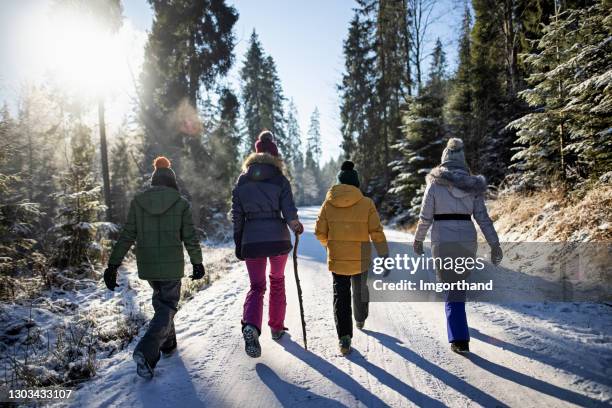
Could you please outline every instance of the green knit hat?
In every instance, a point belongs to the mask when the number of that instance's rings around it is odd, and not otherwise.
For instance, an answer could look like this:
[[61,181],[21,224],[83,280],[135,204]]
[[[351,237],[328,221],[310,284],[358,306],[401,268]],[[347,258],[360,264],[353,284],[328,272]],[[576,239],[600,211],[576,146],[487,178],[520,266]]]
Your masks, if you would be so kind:
[[351,185],[359,188],[360,185],[358,172],[354,168],[354,163],[351,161],[343,161],[340,172],[337,175],[337,179],[339,183]]

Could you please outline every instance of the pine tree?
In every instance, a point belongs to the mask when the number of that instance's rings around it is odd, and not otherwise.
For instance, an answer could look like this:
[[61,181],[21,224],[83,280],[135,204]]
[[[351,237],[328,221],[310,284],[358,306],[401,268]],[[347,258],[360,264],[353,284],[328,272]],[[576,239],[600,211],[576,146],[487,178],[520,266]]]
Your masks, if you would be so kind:
[[570,136],[567,146],[567,150],[577,155],[577,173],[580,177],[596,179],[612,168],[612,91],[612,76],[609,71],[612,66],[612,42],[609,35],[612,24],[612,15],[602,2],[594,5],[587,9],[577,11],[579,20],[579,35],[578,52],[575,59],[562,63],[557,69],[562,70],[574,68],[574,84],[570,88],[565,110],[568,115],[568,132]]
[[35,87],[25,87],[19,101],[14,134],[19,147],[8,159],[13,174],[19,174],[20,182],[14,185],[15,193],[19,198],[25,201],[38,204],[40,209],[40,229],[45,230],[52,226],[56,211],[57,203],[52,194],[57,191],[57,184],[53,177],[57,170],[57,162],[61,157],[61,150],[57,148],[64,143],[63,139],[64,135],[60,127],[63,119],[57,112],[58,101],[63,98],[57,94],[51,94],[41,88]]
[[[379,170],[382,177],[378,184],[376,196],[382,199],[386,194],[395,175],[393,173],[389,164],[396,158],[391,146],[401,139],[401,109],[410,93],[411,84],[408,66],[405,62],[410,59],[408,44],[405,38],[407,34],[406,25],[408,11],[404,2],[392,0],[380,0],[378,6],[376,39],[377,91],[379,99],[378,114],[381,121],[380,131],[382,156],[383,161]],[[392,206],[391,202],[385,205]]]
[[289,103],[287,115],[287,150],[292,153],[284,160],[289,163],[290,168],[295,169],[299,167],[303,163],[302,142],[302,135],[298,120],[298,110],[292,98]]
[[343,50],[345,59],[345,71],[339,89],[342,101],[340,110],[342,126],[341,130],[343,137],[342,147],[346,158],[351,158],[364,174],[364,180],[367,185],[369,180],[368,175],[374,173],[370,168],[373,161],[373,152],[366,156],[363,147],[367,145],[374,132],[375,82],[374,22],[370,16],[372,5],[362,4],[360,8],[355,9],[354,16],[350,23],[347,39],[344,42]]
[[140,114],[145,130],[145,164],[149,164],[155,155],[164,154],[173,158],[173,165],[180,170],[180,162],[185,134],[181,126],[167,126],[173,113],[183,104],[188,104],[193,110],[199,105],[202,86],[207,90],[214,89],[215,81],[228,73],[233,63],[233,50],[235,42],[233,28],[238,18],[238,14],[234,7],[227,5],[225,0],[203,0],[195,2],[188,0],[171,1],[149,0],[154,12],[153,24],[145,49],[145,58],[141,75]]
[[287,143],[287,138],[285,129],[286,121],[284,110],[285,99],[277,72],[275,62],[271,56],[266,56],[257,34],[254,30],[250,39],[250,45],[242,68],[240,72],[241,78],[241,95],[244,114],[243,118],[246,131],[245,144],[245,149],[251,149],[261,131],[267,129],[273,133],[281,154],[288,159],[291,155]]
[[468,160],[473,160],[477,157],[474,153],[473,140],[475,139],[474,134],[474,94],[472,86],[474,73],[474,69],[471,52],[472,48],[471,31],[472,19],[470,9],[466,6],[464,12],[459,42],[458,56],[459,60],[457,70],[452,80],[452,85],[446,108],[446,120],[449,125],[449,130],[452,136],[461,138],[465,143]]
[[527,78],[530,88],[519,93],[534,110],[509,124],[510,128],[517,129],[519,148],[513,159],[518,162],[514,167],[521,171],[523,182],[528,186],[545,185],[552,181],[576,181],[581,178],[596,177],[610,168],[610,99],[605,90],[609,83],[610,50],[609,35],[610,17],[605,12],[601,3],[586,9],[571,9],[563,11],[558,8],[556,14],[545,28],[534,52],[526,56],[525,61],[532,70],[532,74]]
[[292,154],[284,160],[288,167],[288,171],[294,195],[294,199],[300,206],[303,202],[302,190],[304,165],[304,160],[301,131],[298,120],[298,110],[292,98],[289,103],[287,114],[287,138],[288,150]]
[[473,102],[471,139],[464,140],[468,163],[472,172],[485,174],[490,182],[498,182],[502,180],[507,170],[510,160],[510,148],[515,136],[503,128],[515,115],[514,96],[507,91],[514,92],[515,85],[505,85],[506,82],[516,82],[516,74],[511,78],[508,72],[514,72],[516,67],[506,68],[516,64],[505,54],[506,50],[503,33],[500,29],[504,22],[496,7],[497,3],[490,0],[474,0],[475,23],[471,33],[472,43],[471,51],[473,68],[471,79]]
[[446,59],[441,42],[438,38],[432,56],[432,61],[427,82],[416,97],[410,99],[409,108],[404,114],[403,120],[404,124],[403,129],[405,136],[395,147],[401,155],[401,159],[393,163],[398,174],[394,182],[391,192],[399,196],[402,207],[408,209],[402,220],[414,220],[419,212],[425,176],[429,171],[439,163],[443,143],[446,137],[446,128],[443,117],[443,108],[446,97]]
[[0,299],[14,297],[15,282],[14,278],[31,271],[37,272],[42,270],[46,261],[45,256],[37,249],[39,242],[37,235],[38,224],[41,217],[40,206],[22,198],[17,192],[18,186],[21,181],[20,176],[9,164],[11,157],[19,156],[20,148],[16,132],[17,128],[16,122],[12,117],[6,104],[4,104],[0,112]]
[[304,182],[303,189],[304,198],[307,204],[316,204],[320,199],[321,194],[320,177],[320,167],[319,163],[322,151],[321,146],[320,114],[318,108],[315,108],[310,118],[310,122],[307,137],[303,182]]
[[122,129],[117,137],[114,145],[111,150],[111,161],[110,165],[111,169],[111,187],[112,213],[112,221],[118,223],[122,223],[126,221],[130,201],[138,187],[138,180],[135,167],[133,163],[132,147],[129,143],[128,136]]
[[237,97],[231,89],[225,88],[221,93],[217,108],[218,114],[218,120],[214,127],[214,132],[212,133],[208,143],[212,152],[210,164],[210,168],[212,179],[217,181],[215,185],[220,194],[222,200],[228,201],[227,197],[231,197],[231,189],[236,178],[240,172],[240,165],[237,159],[241,155],[239,150],[241,139],[239,127],[239,112],[240,106]]
[[316,166],[318,167],[321,154],[322,154],[321,145],[320,115],[320,112],[316,106],[311,115],[309,127],[307,137],[306,166]]
[[91,273],[93,264],[98,258],[94,255],[99,255],[95,241],[98,217],[105,208],[101,201],[101,185],[95,181],[93,163],[95,156],[95,149],[91,139],[91,129],[78,122],[71,131],[71,160],[68,170],[61,174],[60,181],[63,190],[56,195],[60,203],[59,216],[60,224],[53,229],[55,236],[55,253],[53,257],[53,265],[62,268],[74,268],[75,271]]

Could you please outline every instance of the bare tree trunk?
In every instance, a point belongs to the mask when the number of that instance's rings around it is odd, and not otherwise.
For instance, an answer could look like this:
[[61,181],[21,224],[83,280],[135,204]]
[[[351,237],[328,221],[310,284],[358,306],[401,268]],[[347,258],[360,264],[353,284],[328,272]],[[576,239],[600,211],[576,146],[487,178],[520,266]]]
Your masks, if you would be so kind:
[[195,61],[196,57],[195,42],[195,34],[194,29],[192,26],[189,41],[189,53],[190,57],[189,70],[189,98],[190,102],[194,108],[197,108],[197,100],[199,84]]
[[517,56],[518,52],[517,47],[517,29],[515,21],[515,0],[505,0],[503,10],[503,22],[502,27],[504,36],[505,54],[507,67],[506,71],[507,75],[507,91],[510,96],[515,97],[517,91],[518,77]]
[[415,67],[416,73],[416,80],[417,90],[420,90],[422,86],[422,64],[424,57],[424,48],[430,26],[437,18],[432,18],[432,13],[436,4],[437,0],[409,0],[410,22],[410,33],[412,61]]
[[[564,141],[565,137],[564,132],[564,116],[562,113],[561,115],[559,127],[559,148],[561,171],[561,176],[564,183],[567,177],[566,173],[566,169],[564,149]],[[555,21],[558,25],[558,17],[561,11],[559,2],[555,0]],[[563,85],[561,79],[559,79],[558,84],[558,96],[561,97],[563,92]],[[556,39],[556,53],[557,65],[559,64],[560,60],[559,56],[560,52],[559,48],[558,39]]]
[[107,145],[105,123],[105,111],[104,100],[101,96],[98,101],[98,115],[99,123],[100,143],[100,147],[102,167],[103,184],[105,203],[107,208],[106,211],[106,215],[107,221],[112,221],[112,204],[110,188],[110,183],[108,159]]
[[406,74],[407,92],[408,96],[412,96],[412,76],[410,60],[411,56],[411,44],[410,29],[409,29],[411,22],[409,4],[408,6],[407,0],[402,0],[402,12],[404,15],[405,24],[404,22],[404,45],[406,52]]

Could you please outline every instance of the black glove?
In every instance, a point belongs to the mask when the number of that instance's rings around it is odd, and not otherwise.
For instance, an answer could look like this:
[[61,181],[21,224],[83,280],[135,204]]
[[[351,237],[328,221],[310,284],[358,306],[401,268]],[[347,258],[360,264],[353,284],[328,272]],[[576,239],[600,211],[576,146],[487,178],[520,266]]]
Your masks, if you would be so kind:
[[241,250],[241,243],[239,243],[235,245],[235,254],[236,258],[242,261],[244,261],[244,258],[242,257]]
[[242,231],[238,232],[234,232],[235,254],[236,258],[244,262],[244,258],[242,257],[241,250],[242,245],[241,243],[242,235]]
[[105,268],[104,275],[104,280],[105,284],[109,290],[114,291],[114,288],[118,287],[117,282],[117,271],[120,265],[110,265],[110,263],[106,269]]
[[500,264],[503,258],[503,252],[501,246],[497,244],[491,247],[491,262],[496,266]]
[[423,246],[423,241],[419,241],[415,240],[413,244],[413,249],[416,255],[418,256],[423,255],[424,251]]
[[189,277],[193,280],[197,280],[202,279],[205,275],[205,269],[202,263],[198,263],[200,264],[192,264],[193,268],[193,272],[191,276]]

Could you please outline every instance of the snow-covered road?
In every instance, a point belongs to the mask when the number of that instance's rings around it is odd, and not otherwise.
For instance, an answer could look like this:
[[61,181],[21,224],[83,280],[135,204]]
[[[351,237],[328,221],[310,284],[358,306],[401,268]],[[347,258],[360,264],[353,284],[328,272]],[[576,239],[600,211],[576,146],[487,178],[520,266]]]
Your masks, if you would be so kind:
[[[325,253],[312,234],[317,208],[302,208],[299,212],[307,230],[300,242],[300,276],[303,288],[309,350],[303,350],[297,299],[291,264],[286,268],[288,300],[287,324],[291,334],[278,342],[272,341],[266,327],[261,338],[263,353],[260,359],[245,356],[240,329],[242,305],[248,286],[247,274],[242,263],[182,307],[175,319],[179,346],[177,354],[160,362],[154,380],[146,381],[136,376],[131,354],[133,347],[102,361],[97,377],[76,392],[75,406],[185,407],[198,406],[246,406],[250,407],[301,406],[499,406],[539,407],[548,406],[610,406],[612,395],[612,315],[608,306],[589,304],[529,304],[499,305],[471,303],[467,307],[472,337],[470,357],[464,357],[451,353],[447,341],[443,303],[372,303],[365,331],[355,331],[354,350],[348,358],[339,355],[333,322],[331,274],[326,270]],[[388,240],[409,241],[410,235],[387,230]]]

